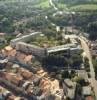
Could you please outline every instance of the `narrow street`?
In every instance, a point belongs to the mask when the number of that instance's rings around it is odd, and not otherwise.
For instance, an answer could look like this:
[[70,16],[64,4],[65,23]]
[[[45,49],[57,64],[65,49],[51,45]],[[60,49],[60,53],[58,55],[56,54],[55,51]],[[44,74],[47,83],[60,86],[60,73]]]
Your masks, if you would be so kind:
[[90,81],[95,93],[96,99],[97,100],[97,81],[95,79],[95,74],[92,62],[92,59],[90,51],[87,43],[85,38],[81,36],[79,39],[80,39],[82,47],[87,56],[89,60],[90,66],[90,71],[91,77]]

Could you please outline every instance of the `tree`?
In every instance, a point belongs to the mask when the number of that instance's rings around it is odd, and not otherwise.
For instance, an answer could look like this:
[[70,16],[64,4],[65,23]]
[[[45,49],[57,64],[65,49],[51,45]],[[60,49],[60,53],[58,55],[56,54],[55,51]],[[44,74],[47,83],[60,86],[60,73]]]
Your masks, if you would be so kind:
[[93,65],[95,73],[95,78],[97,78],[97,63],[96,59],[93,59],[92,63],[93,61]]
[[90,33],[90,34],[89,38],[93,40],[97,39],[97,21],[93,22],[88,25],[88,30]]
[[83,78],[79,77],[76,79],[76,82],[82,86],[85,86],[86,84],[85,80]]
[[82,86],[79,84],[77,84],[76,88],[77,86],[76,90],[76,94],[77,92],[79,96],[80,95],[82,94]]
[[50,77],[55,79],[56,77],[56,73],[55,72],[51,72],[50,75]]
[[65,78],[70,78],[70,75],[68,71],[64,71],[62,74],[62,78],[64,79]]
[[90,67],[89,60],[86,56],[84,59],[84,66],[86,71],[89,72],[90,72]]
[[83,61],[81,56],[79,55],[74,55],[76,56],[72,56],[71,60],[72,58],[72,62],[71,65],[75,67],[75,66],[79,66]]
[[33,91],[34,95],[39,96],[40,96],[42,92],[40,88],[37,86],[36,85],[33,89]]
[[49,39],[56,36],[56,32],[57,34],[56,30],[52,30],[52,29],[47,28],[43,30],[43,32],[48,38]]

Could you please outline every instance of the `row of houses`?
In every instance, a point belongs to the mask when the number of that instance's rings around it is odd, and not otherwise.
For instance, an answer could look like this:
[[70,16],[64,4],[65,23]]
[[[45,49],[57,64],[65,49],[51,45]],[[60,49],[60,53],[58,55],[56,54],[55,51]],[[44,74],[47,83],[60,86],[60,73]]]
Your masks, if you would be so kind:
[[5,87],[0,86],[0,100],[26,100],[26,98],[22,97],[17,96],[19,97],[17,97],[11,92],[4,88]]
[[[54,100],[50,98],[55,98],[55,100],[61,100],[62,100],[63,97],[66,100],[67,97],[71,99],[72,100],[75,98],[76,90],[76,82],[74,82],[69,79],[65,79],[63,83],[64,88],[60,88],[59,83],[60,82],[56,79],[52,81],[53,80],[50,80],[48,73],[42,69],[37,70],[36,73],[33,73],[30,69],[29,71],[26,67],[22,67],[22,65],[22,64],[19,64],[24,62],[26,64],[23,64],[24,65],[28,65],[27,62],[32,60],[34,59],[33,56],[34,55],[29,55],[22,52],[17,51],[17,50],[12,48],[9,46],[5,47],[1,52],[5,56],[3,60],[3,58],[1,59],[0,57],[1,64],[5,64],[6,65],[2,66],[3,69],[1,73],[0,71],[0,78],[2,78],[7,81],[5,82],[10,82],[11,84],[16,86],[17,87],[22,88],[26,92],[29,97],[33,95],[34,95],[35,100],[43,100],[41,99],[48,100]],[[9,58],[14,60],[15,59],[12,59],[16,57],[19,61],[21,63],[16,63],[11,60],[10,62],[9,59]],[[89,94],[87,95],[91,96],[91,94]],[[29,66],[27,67],[31,67],[33,66]],[[52,94],[53,96],[53,97],[51,96]],[[26,63],[25,61],[26,58]],[[1,69],[1,65],[0,67]],[[26,100],[25,98],[24,100]],[[11,85],[10,86],[11,88]]]

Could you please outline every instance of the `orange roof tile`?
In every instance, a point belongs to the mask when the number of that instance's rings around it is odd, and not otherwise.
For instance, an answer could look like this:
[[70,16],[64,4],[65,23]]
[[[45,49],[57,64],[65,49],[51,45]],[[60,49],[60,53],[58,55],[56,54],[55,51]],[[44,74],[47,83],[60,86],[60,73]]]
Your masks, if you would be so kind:
[[10,46],[6,46],[5,49],[7,51],[11,51],[13,48]]
[[28,79],[32,77],[33,75],[31,72],[27,71],[23,71],[22,73],[21,71],[21,74],[24,78]]
[[16,57],[18,57],[16,58],[22,62],[24,62],[24,60],[26,56],[25,54],[21,53],[17,53]]
[[8,53],[9,56],[13,56],[13,58],[16,54],[16,50],[14,49],[12,50]]
[[29,55],[25,57],[24,61],[27,61],[25,62],[31,61],[32,57],[32,55]]
[[86,100],[94,100],[92,96],[88,96],[87,98],[86,96]]
[[17,75],[13,73],[8,73],[4,72],[3,74],[5,75],[3,78],[17,85],[20,84],[18,83],[24,79],[22,77]]

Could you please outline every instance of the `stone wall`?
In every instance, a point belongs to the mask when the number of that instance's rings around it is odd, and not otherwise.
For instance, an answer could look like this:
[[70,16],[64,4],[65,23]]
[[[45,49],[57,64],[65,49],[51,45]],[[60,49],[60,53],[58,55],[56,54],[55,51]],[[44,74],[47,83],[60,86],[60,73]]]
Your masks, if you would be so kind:
[[10,45],[13,47],[15,47],[18,42],[27,42],[41,33],[42,32],[36,32],[26,35],[20,37],[15,39],[11,40]]
[[41,48],[34,45],[29,44],[22,42],[18,42],[16,45],[16,50],[18,50],[23,52],[32,54],[36,56],[44,57],[45,56],[45,52],[46,52],[44,48]]

